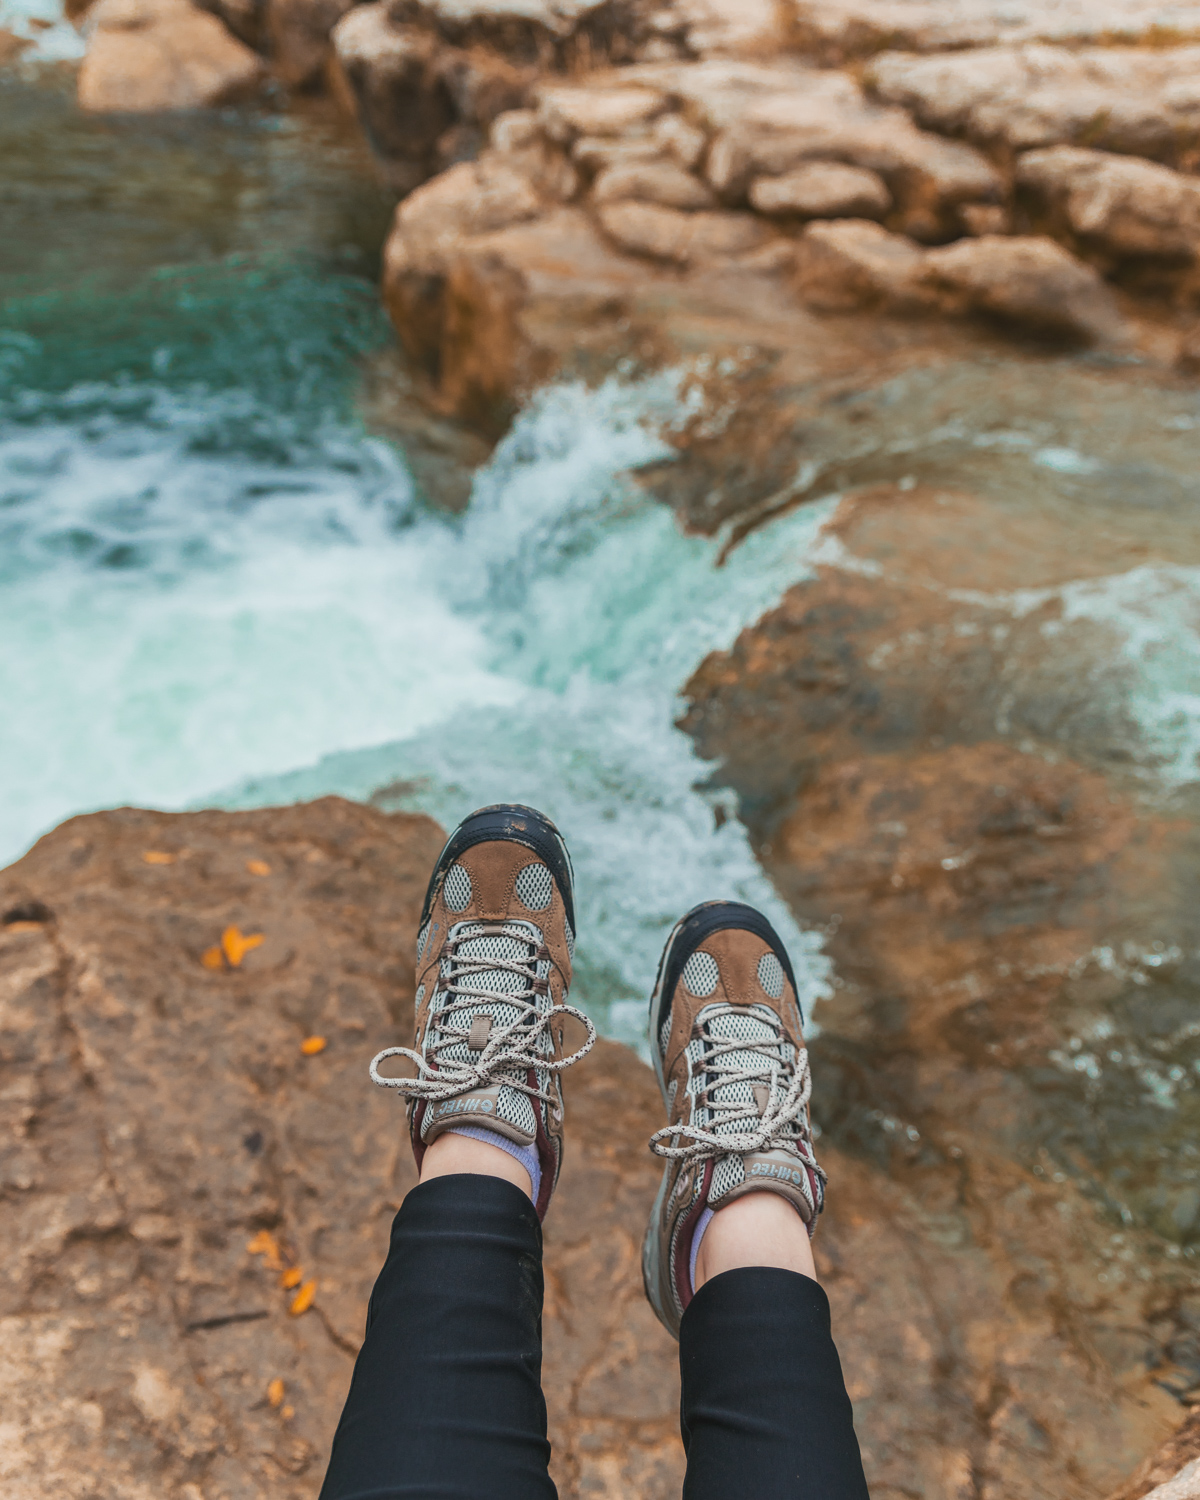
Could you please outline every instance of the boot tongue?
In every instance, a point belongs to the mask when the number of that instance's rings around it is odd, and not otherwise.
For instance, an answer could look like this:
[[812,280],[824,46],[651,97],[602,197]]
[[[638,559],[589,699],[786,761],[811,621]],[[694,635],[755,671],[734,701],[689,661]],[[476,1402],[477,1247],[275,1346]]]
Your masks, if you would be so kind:
[[[717,1112],[710,1127],[715,1135],[742,1133],[753,1127],[754,1121],[746,1117],[727,1121],[720,1112],[720,1105],[750,1106],[759,1117],[764,1113],[769,1102],[769,1085],[764,1077],[708,1086],[707,1092],[711,1105],[717,1106]],[[706,1026],[709,1036],[721,1041],[741,1041],[753,1044],[769,1044],[777,1051],[778,1034],[776,1028],[754,1010],[724,1011],[712,1016]],[[758,1070],[766,1068],[767,1060],[762,1051],[749,1049],[724,1052],[718,1061],[721,1067],[732,1070]],[[719,1078],[721,1073],[709,1073],[709,1079]]]

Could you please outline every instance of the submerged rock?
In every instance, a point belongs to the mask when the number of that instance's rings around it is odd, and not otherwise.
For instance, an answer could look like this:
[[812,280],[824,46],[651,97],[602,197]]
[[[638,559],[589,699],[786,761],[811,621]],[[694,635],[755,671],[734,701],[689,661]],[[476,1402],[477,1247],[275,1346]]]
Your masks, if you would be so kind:
[[215,16],[182,0],[100,0],[91,13],[92,33],[78,79],[78,98],[82,109],[98,112],[146,112],[200,108],[232,102],[252,94],[265,74],[261,59],[248,47],[236,39]]

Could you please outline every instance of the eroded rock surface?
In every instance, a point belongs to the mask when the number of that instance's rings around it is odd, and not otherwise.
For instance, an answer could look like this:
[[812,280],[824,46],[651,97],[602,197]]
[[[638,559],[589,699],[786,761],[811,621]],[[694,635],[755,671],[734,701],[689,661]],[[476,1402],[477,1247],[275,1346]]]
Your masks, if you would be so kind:
[[889,53],[874,60],[867,69],[867,81],[879,97],[906,108],[927,128],[1016,151],[1058,144],[1074,144],[1145,156],[1183,167],[1192,162],[1200,135],[1200,48],[1069,48],[1027,44],[1022,47],[995,47],[931,57]]
[[[0,1100],[7,1126],[1,1161],[6,1494],[130,1500],[315,1496],[394,1209],[415,1179],[399,1107],[365,1077],[371,1053],[410,1034],[414,924],[441,833],[430,821],[329,800],[302,807],[238,814],[107,813],[71,820],[0,878]],[[864,1099],[871,1053],[835,1034],[818,1045],[817,1084],[832,1205],[816,1240],[874,1496],[892,1500],[915,1491],[934,1500],[1040,1492],[1085,1500],[1122,1475],[1170,1428],[1172,1403],[1138,1369],[1155,1332],[1136,1333],[1146,1295],[1170,1308],[1166,1286],[1095,1289],[1097,1268],[1113,1266],[1086,1198],[1011,1159],[1012,1108],[1001,1061],[968,1078],[954,1070],[942,1002],[922,1015],[923,1099],[888,1136],[868,1112],[895,1111],[912,1057]],[[645,1145],[662,1108],[652,1073],[627,1050],[604,1042],[571,1076],[566,1166],[547,1225],[546,1388],[559,1493],[667,1500],[680,1492],[675,1350],[640,1291],[639,1244],[659,1173]],[[1023,799],[1055,795],[1024,784],[1015,765],[968,761],[919,773],[945,817],[968,823],[998,774],[1010,778],[1019,838],[1033,843],[1052,806],[1026,818]],[[1088,831],[1091,791],[1065,819],[1078,834],[1049,859],[1104,873],[1129,848],[1133,824],[1124,810],[1101,835]],[[842,843],[843,876],[830,884],[856,932],[846,877],[871,841]],[[316,1288],[311,1309],[291,1317],[290,1266]],[[788,837],[809,849],[829,831],[819,817]],[[907,914],[885,934],[902,971]],[[939,823],[926,834],[937,864]]]

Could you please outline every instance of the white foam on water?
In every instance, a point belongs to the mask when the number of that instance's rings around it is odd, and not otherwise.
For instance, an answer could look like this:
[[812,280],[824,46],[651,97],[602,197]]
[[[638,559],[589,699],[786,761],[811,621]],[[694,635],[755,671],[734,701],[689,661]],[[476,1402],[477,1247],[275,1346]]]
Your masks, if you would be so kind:
[[61,0],[0,0],[0,29],[20,38],[30,44],[21,54],[21,62],[47,62],[75,61],[82,58],[86,49],[85,40],[78,30],[66,19]]
[[[801,934],[763,875],[735,818],[718,827],[712,798],[694,789],[710,772],[675,725],[678,690],[707,651],[726,645],[810,567],[808,557],[831,502],[806,509],[751,538],[719,569],[716,541],[682,535],[671,513],[644,496],[626,472],[667,453],[646,420],[677,410],[676,382],[662,377],[636,386],[558,387],[541,395],[478,477],[470,510],[457,520],[416,508],[404,466],[388,446],[342,427],[289,439],[246,397],[79,390],[0,426],[0,619],[0,698],[21,708],[0,720],[0,846],[9,855],[71,812],[129,801],[160,806],[261,804],[337,791],[362,798],[395,781],[414,783],[402,805],[425,807],[448,825],[490,800],[530,801],[558,820],[572,848],[579,883],[579,990],[610,1032],[639,1040],[647,991],[664,933],[687,906],[721,895],[765,908],[792,949],[807,1002],[824,992],[827,967],[814,934]],[[227,439],[259,423],[256,441]]]

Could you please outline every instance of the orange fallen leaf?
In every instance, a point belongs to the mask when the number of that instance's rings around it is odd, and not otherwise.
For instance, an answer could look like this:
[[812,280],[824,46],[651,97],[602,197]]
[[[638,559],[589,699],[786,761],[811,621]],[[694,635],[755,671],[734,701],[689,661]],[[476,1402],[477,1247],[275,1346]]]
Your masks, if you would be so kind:
[[288,1312],[293,1316],[299,1316],[308,1310],[313,1304],[318,1284],[315,1280],[310,1280],[302,1285],[291,1302]]
[[229,926],[224,930],[221,940],[221,947],[230,966],[236,968],[241,964],[245,954],[261,945],[264,940],[264,934],[243,935],[238,926]]
[[263,877],[271,875],[271,866],[266,862],[259,859],[253,859],[246,862],[246,868],[247,872],[253,875]]
[[224,968],[224,955],[220,946],[214,946],[204,951],[201,957],[201,962],[205,967],[214,970]]
[[280,1415],[284,1421],[289,1421],[294,1417],[295,1413],[294,1407],[287,1405],[282,1408]]
[[284,1381],[280,1378],[276,1377],[269,1382],[267,1389],[267,1397],[269,1404],[273,1407],[279,1407],[283,1400],[285,1388]]
[[301,1050],[304,1055],[311,1056],[318,1054],[326,1048],[327,1041],[324,1037],[313,1035],[305,1039],[301,1044]]
[[178,856],[174,853],[156,850],[146,850],[142,857],[144,862],[150,865],[169,865],[175,863]]
[[292,1267],[282,1273],[281,1280],[281,1285],[286,1289],[291,1289],[299,1285],[303,1277],[302,1267]]
[[255,1255],[263,1255],[267,1268],[274,1270],[282,1270],[282,1263],[278,1243],[274,1236],[265,1230],[260,1230],[248,1243],[246,1247],[248,1253]]

